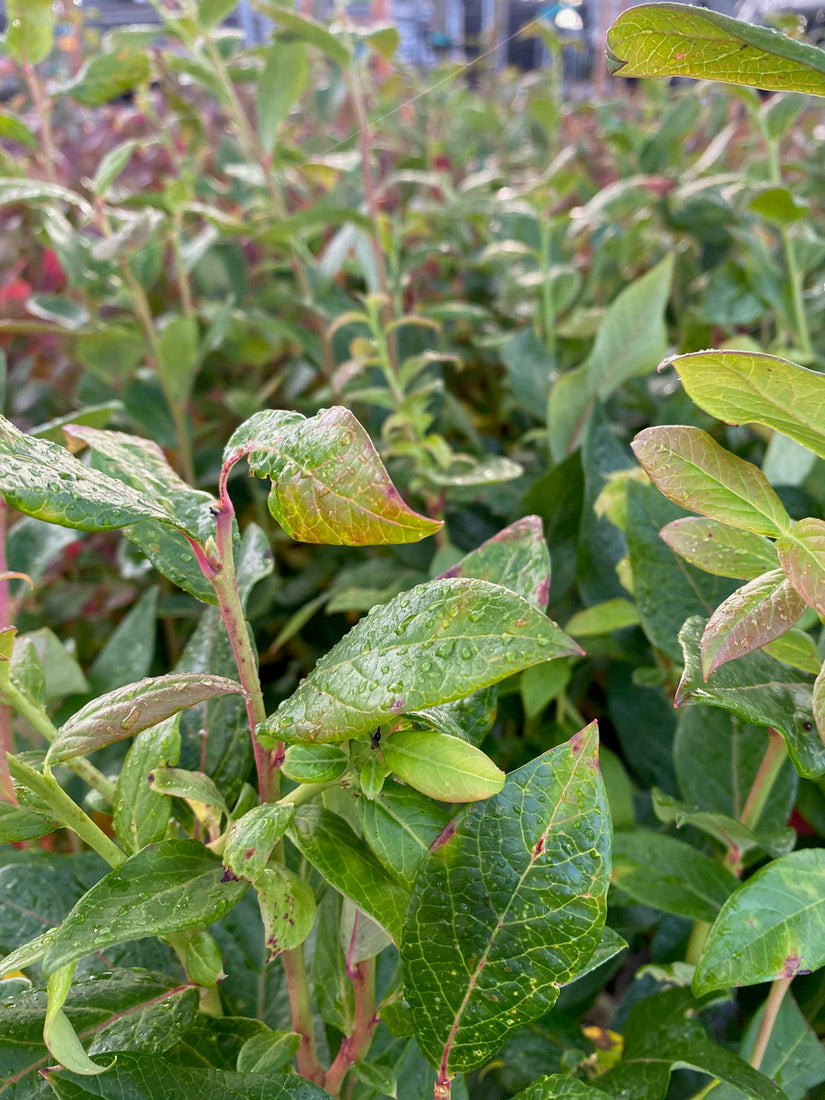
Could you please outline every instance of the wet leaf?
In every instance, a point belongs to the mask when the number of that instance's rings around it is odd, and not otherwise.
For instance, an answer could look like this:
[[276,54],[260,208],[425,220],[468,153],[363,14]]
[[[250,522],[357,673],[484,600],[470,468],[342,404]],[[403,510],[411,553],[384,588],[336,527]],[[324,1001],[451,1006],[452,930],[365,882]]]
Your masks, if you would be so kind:
[[450,821],[450,812],[412,788],[397,784],[388,784],[374,799],[359,798],[355,805],[363,837],[373,852],[392,876],[407,884],[411,885],[432,844]]
[[729,852],[732,860],[739,861],[754,849],[763,850],[774,857],[786,854],[796,845],[796,833],[791,827],[783,829],[772,836],[759,836],[735,818],[718,813],[709,812],[680,801],[654,788],[652,792],[653,807],[657,817],[663,824],[673,824],[678,828],[690,824],[715,840]]
[[350,759],[347,753],[336,745],[291,745],[286,751],[282,771],[289,778],[298,783],[318,783],[329,782],[340,777],[349,767]]
[[708,351],[678,357],[668,362],[677,372],[689,396],[701,409],[730,424],[758,423],[788,436],[825,458],[825,376],[774,356],[742,352]]
[[171,815],[171,801],[151,787],[148,777],[155,767],[177,764],[181,745],[179,716],[175,716],[138,734],[130,747],[118,778],[113,809],[113,824],[116,835],[127,852],[134,853],[147,845],[163,838]]
[[825,963],[825,849],[803,849],[775,860],[757,872],[733,893],[721,910],[710,931],[696,971],[693,987],[697,995],[734,986],[750,985],[814,971]]
[[634,8],[620,16],[608,33],[607,48],[609,71],[616,76],[679,76],[727,82],[771,90],[796,91],[825,96],[825,60],[817,47],[796,41],[772,29],[754,26],[712,11],[669,3],[657,3]]
[[788,531],[791,521],[776,494],[758,468],[726,451],[701,429],[688,426],[659,426],[645,429],[635,437],[632,446],[637,458],[657,488],[675,503],[731,525],[774,537]]
[[461,698],[540,661],[579,652],[575,643],[531,604],[505,589],[482,580],[444,579],[421,585],[374,609],[320,660],[295,693],[258,727],[257,735],[264,747],[272,747],[279,741],[341,741],[369,733],[392,717]]
[[312,887],[281,864],[273,864],[256,879],[254,886],[257,895],[264,927],[264,940],[268,962],[273,960],[284,951],[300,946],[309,934],[315,921],[316,905]]
[[783,570],[801,598],[821,615],[825,615],[825,521],[814,518],[804,518],[793,525],[785,537],[777,541],[776,547]]
[[739,589],[724,601],[710,617],[703,633],[700,645],[703,675],[706,679],[718,667],[728,661],[761,648],[789,630],[805,611],[805,603],[780,568],[758,577]]
[[812,683],[810,678],[762,652],[747,654],[736,661],[719,667],[705,680],[701,670],[700,641],[705,624],[700,618],[690,618],[684,625],[679,635],[686,665],[675,697],[676,706],[688,702],[707,703],[724,708],[757,725],[775,728],[784,738],[789,754],[798,773],[810,779],[825,773],[825,745],[815,731],[811,697]]
[[317,871],[337,890],[370,916],[388,932],[395,942],[399,942],[408,898],[408,891],[390,876],[369,849],[344,820],[321,806],[308,805],[300,807],[288,836]]
[[559,1075],[552,1075],[548,1077],[541,1077],[525,1090],[518,1093],[512,1100],[569,1100],[604,1100],[605,1096],[604,1092],[579,1080]]
[[294,818],[295,810],[293,806],[262,804],[251,809],[241,817],[234,821],[227,832],[223,858],[223,864],[237,876],[254,883],[263,873],[274,848]]
[[515,592],[541,610],[546,610],[549,597],[551,570],[550,555],[543,537],[541,518],[537,516],[527,516],[508,526],[462,558],[458,563],[441,575],[445,578],[470,578],[486,580]]
[[752,580],[777,566],[777,556],[773,545],[767,538],[750,531],[735,528],[718,520],[689,516],[669,522],[660,532],[661,537],[673,551],[693,565],[715,575],[746,580]]
[[737,879],[714,860],[686,843],[655,832],[641,831],[621,831],[614,838],[612,883],[637,903],[694,920],[711,921],[738,884]]
[[382,751],[385,763],[403,780],[418,791],[440,801],[453,802],[469,802],[487,798],[501,790],[506,776],[485,753],[461,739],[429,730],[408,730],[396,733],[382,741]]
[[95,699],[79,710],[62,726],[47,755],[47,763],[55,765],[103,746],[132,736],[159,723],[185,709],[217,696],[241,692],[240,684],[222,677],[196,673],[174,673],[170,675],[144,679],[135,684],[130,684]]
[[42,963],[44,974],[49,975],[89,954],[111,945],[145,937],[205,927],[218,920],[238,902],[248,888],[246,881],[227,878],[220,860],[199,842],[191,840],[166,840],[142,849],[96,883],[77,903],[51,939]]
[[333,406],[308,419],[297,413],[267,410],[255,414],[235,431],[223,453],[226,467],[246,456],[253,475],[273,481],[268,503],[272,515],[293,539],[314,543],[358,545],[415,542],[439,530],[442,524],[415,513],[400,498],[364,429],[347,409]]
[[547,1011],[556,1000],[560,986],[577,975],[598,946],[604,919],[609,872],[609,814],[596,756],[597,736],[594,724],[508,776],[502,792],[460,814],[433,847],[416,877],[402,941],[405,990],[419,1047],[433,1066],[450,1075],[482,1065],[513,1031]]

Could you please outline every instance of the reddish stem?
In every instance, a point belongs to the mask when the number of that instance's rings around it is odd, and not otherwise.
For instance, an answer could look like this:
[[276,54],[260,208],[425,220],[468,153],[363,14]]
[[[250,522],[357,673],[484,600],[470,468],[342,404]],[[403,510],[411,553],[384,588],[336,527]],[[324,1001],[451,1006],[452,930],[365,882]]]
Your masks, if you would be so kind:
[[348,954],[347,969],[352,979],[355,1009],[355,1016],[351,1033],[343,1038],[337,1056],[324,1078],[324,1088],[334,1097],[339,1096],[345,1077],[354,1063],[363,1059],[369,1050],[378,1020],[375,1009],[375,958],[364,960],[352,966],[351,958],[352,943]]

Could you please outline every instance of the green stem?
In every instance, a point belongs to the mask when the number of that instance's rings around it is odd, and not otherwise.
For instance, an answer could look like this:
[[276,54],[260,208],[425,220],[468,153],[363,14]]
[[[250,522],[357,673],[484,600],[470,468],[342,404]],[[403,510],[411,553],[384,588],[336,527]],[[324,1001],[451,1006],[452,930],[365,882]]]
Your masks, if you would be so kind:
[[113,868],[120,866],[127,857],[62,789],[49,770],[44,776],[12,754],[8,754],[9,769],[13,777],[42,799],[67,828],[71,830],[91,848],[95,851]]
[[291,805],[297,807],[306,804],[328,789],[338,786],[341,778],[335,780],[321,783],[303,783],[278,800],[280,805]]
[[[3,702],[19,714],[50,743],[58,736],[58,731],[42,708],[31,699],[24,690],[13,681],[9,679],[0,683],[0,696]],[[110,803],[114,801],[116,785],[82,756],[66,762],[66,766]]]
[[323,1081],[324,1073],[319,1061],[314,1036],[314,1025],[304,953],[302,946],[282,952],[281,958],[286,978],[294,1031],[300,1035],[301,1040],[297,1055],[297,1064],[299,1075],[319,1085]]
[[755,1069],[760,1069],[783,999],[792,981],[792,977],[778,979],[772,983],[758,1031],[753,1052],[750,1059],[750,1065]]
[[543,334],[545,345],[550,353],[554,354],[556,349],[555,330],[555,310],[553,288],[549,275],[552,241],[552,227],[545,222],[542,226],[541,251],[542,294],[542,308]]
[[696,920],[693,924],[687,946],[686,950],[685,961],[692,964],[697,964],[702,953],[711,925],[707,922]]

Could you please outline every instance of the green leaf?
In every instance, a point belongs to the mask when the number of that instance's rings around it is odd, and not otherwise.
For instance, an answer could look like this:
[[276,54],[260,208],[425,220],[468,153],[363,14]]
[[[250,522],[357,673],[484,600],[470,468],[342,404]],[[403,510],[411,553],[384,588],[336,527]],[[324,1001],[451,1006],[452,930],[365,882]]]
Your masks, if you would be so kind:
[[347,68],[352,58],[349,48],[345,41],[337,37],[320,23],[303,15],[298,15],[293,9],[285,9],[268,0],[256,0],[257,8],[281,26],[287,34],[282,37],[295,38],[308,43],[318,49],[342,68]]
[[161,330],[159,338],[159,361],[157,367],[160,376],[171,401],[185,408],[190,400],[192,388],[199,365],[199,333],[197,321],[193,318],[184,316],[176,316],[168,320]]
[[700,645],[703,675],[706,679],[717,668],[726,662],[758,649],[784,634],[801,616],[805,609],[805,603],[780,568],[759,577],[740,588],[723,602],[710,617],[703,633]]
[[[0,844],[16,843],[45,836],[61,825],[61,821],[50,814],[48,807],[44,803],[42,811],[27,807],[16,807],[5,802],[0,802]],[[22,792],[18,790],[18,799]]]
[[213,780],[203,772],[171,767],[157,767],[149,774],[148,781],[153,788],[161,793],[191,802],[200,803],[219,812],[214,816],[219,820],[221,814],[230,814],[227,807]]
[[290,1063],[300,1047],[301,1036],[294,1032],[275,1031],[253,1036],[245,1043],[237,1058],[237,1071],[243,1073],[268,1074],[282,1069]]
[[578,652],[578,647],[537,609],[506,589],[482,580],[444,579],[421,585],[376,608],[323,657],[293,695],[259,726],[256,734],[264,747],[272,747],[279,741],[340,741],[366,734],[396,716],[457,699],[541,661]]
[[570,662],[562,658],[528,668],[522,675],[520,684],[522,700],[527,717],[534,718],[541,714],[547,705],[564,691],[571,679],[572,671]]
[[638,624],[640,620],[637,608],[631,601],[621,598],[615,598],[595,605],[576,613],[566,624],[566,632],[575,637],[582,637],[610,633],[614,631]]
[[365,40],[378,56],[385,61],[391,61],[397,50],[400,42],[399,30],[393,25],[386,25],[372,29],[364,36]]
[[349,768],[350,760],[348,754],[336,745],[291,745],[286,751],[282,771],[289,778],[298,783],[326,783],[338,778]]
[[807,212],[807,206],[798,202],[787,188],[780,186],[761,187],[748,203],[748,209],[770,222],[780,226],[788,226],[804,217]]
[[549,597],[551,566],[549,552],[543,537],[541,519],[537,516],[527,516],[503,529],[465,556],[443,574],[444,578],[472,578],[486,580],[515,592],[541,610],[546,610]]
[[814,729],[810,678],[790,668],[762,652],[747,654],[735,662],[721,666],[705,681],[701,670],[700,641],[705,624],[702,619],[694,617],[686,621],[679,636],[686,665],[675,697],[676,706],[689,702],[707,703],[724,708],[755,724],[774,728],[782,735],[795,768],[800,775],[811,778],[825,774],[825,746]]
[[733,527],[720,521],[697,516],[689,516],[669,522],[660,532],[661,537],[673,551],[692,565],[715,575],[751,581],[777,566],[777,555],[772,543],[766,538],[753,532]]
[[130,747],[118,778],[113,809],[113,823],[116,835],[127,852],[132,853],[163,838],[171,815],[171,801],[151,788],[148,777],[156,767],[177,764],[181,745],[179,715],[138,733]]
[[36,136],[23,121],[16,116],[0,111],[0,138],[6,141],[13,141],[33,149],[37,148],[38,140]]
[[428,730],[407,730],[395,733],[382,741],[382,752],[385,763],[410,786],[431,798],[447,802],[470,802],[487,798],[500,791],[505,781],[505,775],[484,752],[461,739]]
[[653,832],[640,831],[616,833],[614,840],[612,883],[637,903],[693,920],[712,921],[738,883],[735,877],[712,859],[684,842]]
[[253,808],[232,823],[226,835],[226,842],[223,854],[223,864],[238,877],[254,882],[260,877],[264,870],[275,846],[283,835],[295,816],[295,807],[284,805],[263,804]]
[[821,457],[825,457],[825,416],[821,411],[825,406],[825,376],[774,356],[742,352],[708,351],[678,357],[668,361],[677,372],[688,394],[697,405],[712,416],[732,424],[756,423],[783,433],[812,450]]
[[104,196],[112,184],[125,168],[138,144],[136,140],[128,140],[120,143],[104,155],[99,163],[91,182],[92,193],[96,196]]
[[749,1100],[787,1100],[784,1094],[771,1079],[756,1071],[734,1053],[710,1041],[697,1016],[697,1004],[685,988],[674,988],[645,998],[633,1007],[625,1025],[623,1059],[621,1065],[597,1078],[599,1088],[623,1100],[664,1100],[673,1068],[691,1068],[740,1089]]
[[400,939],[408,897],[407,890],[388,874],[372,853],[344,820],[321,806],[307,805],[300,807],[288,835],[305,857],[330,884],[383,927],[397,943]]
[[300,414],[267,409],[254,415],[234,432],[224,452],[225,470],[246,455],[252,474],[273,481],[268,503],[272,515],[291,537],[305,542],[354,545],[415,542],[439,530],[442,524],[411,511],[395,489],[367,434],[352,414],[342,407],[332,407],[307,420]]
[[74,963],[61,967],[50,975],[47,985],[47,1008],[43,1032],[44,1041],[55,1060],[64,1067],[80,1075],[91,1076],[100,1074],[111,1068],[112,1062],[105,1066],[94,1063],[86,1053],[75,1030],[62,1008],[69,991],[74,970]]
[[512,1100],[569,1100],[604,1100],[605,1092],[572,1078],[554,1074],[546,1077],[541,1077],[525,1090],[519,1092]]
[[711,928],[696,970],[693,987],[698,995],[733,986],[750,985],[813,971],[825,964],[825,849],[803,849],[779,858],[758,871],[734,892],[723,907]]
[[283,952],[300,946],[312,930],[316,914],[316,905],[312,887],[281,864],[273,864],[256,879],[254,886],[257,895],[264,927],[264,941],[267,954],[266,961],[270,962]]
[[731,525],[774,537],[787,532],[792,523],[781,503],[759,468],[729,453],[701,429],[687,426],[659,426],[645,429],[636,436],[632,444],[635,455],[657,488],[675,503]]
[[61,90],[83,106],[92,107],[100,106],[135,89],[149,80],[151,72],[149,56],[147,52],[125,48],[121,48],[109,53],[99,54],[91,58],[73,81],[63,85]]
[[54,38],[54,11],[50,0],[7,0],[6,7],[7,25],[6,46],[11,57],[22,65],[34,65],[46,59],[52,50]]
[[256,108],[259,139],[264,150],[269,154],[273,151],[280,126],[284,122],[293,106],[304,92],[309,76],[309,68],[306,47],[301,40],[288,41],[278,38],[266,51],[264,68],[259,80],[256,97]]
[[363,837],[373,852],[392,876],[410,886],[434,841],[448,825],[450,814],[447,810],[412,788],[389,783],[374,799],[359,798],[356,803],[356,810]]
[[88,673],[89,689],[97,695],[112,691],[148,674],[154,656],[157,625],[158,588],[154,587],[145,592],[109,637],[91,666]]
[[793,667],[816,676],[819,671],[822,663],[813,638],[801,629],[792,627],[788,632],[763,647],[768,654],[778,660]]
[[776,547],[783,570],[801,598],[821,615],[825,615],[825,521],[814,518],[804,518],[793,525],[785,537],[777,541]]
[[267,1075],[245,1074],[218,1069],[177,1065],[171,1074],[167,1064],[155,1057],[146,1055],[122,1054],[108,1073],[96,1079],[79,1078],[64,1071],[48,1073],[48,1081],[60,1100],[88,1100],[92,1097],[108,1100],[189,1100],[195,1097],[207,1097],[211,1100],[328,1100],[328,1094],[322,1088],[292,1074]]
[[[106,531],[120,528],[149,519],[186,528],[186,524],[151,499],[125,484],[83,465],[63,448],[49,442],[25,435],[4,418],[0,418],[0,491],[11,506],[28,515],[64,526],[85,530]],[[84,428],[77,431],[89,432],[93,429]]]
[[43,958],[43,973],[49,975],[86,955],[112,945],[146,937],[205,927],[218,920],[238,902],[249,886],[244,880],[227,879],[220,860],[195,840],[166,840],[143,849],[106,875],[81,898],[56,931]]
[[402,941],[405,992],[420,1049],[430,1063],[447,1076],[482,1065],[512,1032],[547,1011],[556,1000],[560,986],[571,980],[585,966],[598,945],[604,919],[609,872],[609,812],[597,765],[597,737],[595,724],[509,775],[501,793],[462,812],[436,844],[416,877]]
[[603,400],[630,378],[650,372],[663,356],[667,345],[667,333],[664,320],[664,311],[669,297],[674,258],[669,254],[658,265],[626,287],[609,306],[600,325],[592,351],[585,365],[591,395]]
[[796,841],[796,831],[788,827],[773,837],[760,837],[734,817],[709,812],[687,804],[654,788],[652,794],[654,813],[663,824],[672,824],[679,828],[690,824],[715,840],[729,852],[731,861],[739,862],[754,849],[763,850],[772,856],[784,855],[793,849]]
[[770,90],[797,91],[825,96],[825,59],[816,47],[796,41],[774,30],[751,25],[708,10],[692,8],[682,4],[661,3],[642,6],[622,14],[608,32],[607,45],[608,67],[613,76],[679,76],[722,81]]
[[48,204],[55,202],[65,202],[76,207],[87,216],[92,217],[93,207],[78,194],[62,186],[37,180],[28,180],[17,177],[9,178],[0,178],[0,206],[10,205],[20,203],[29,205]]
[[60,729],[47,754],[47,763],[58,764],[103,746],[132,736],[155,725],[187,708],[219,695],[241,692],[240,684],[222,677],[188,673],[175,673],[165,676],[148,678],[115,690],[93,700],[72,716]]
[[84,305],[71,298],[62,295],[38,293],[28,298],[26,302],[26,310],[36,317],[53,322],[68,331],[72,331],[80,329],[88,323],[90,319],[88,311]]
[[238,0],[200,0],[197,10],[197,16],[200,26],[210,29],[219,25],[231,14],[238,5]]

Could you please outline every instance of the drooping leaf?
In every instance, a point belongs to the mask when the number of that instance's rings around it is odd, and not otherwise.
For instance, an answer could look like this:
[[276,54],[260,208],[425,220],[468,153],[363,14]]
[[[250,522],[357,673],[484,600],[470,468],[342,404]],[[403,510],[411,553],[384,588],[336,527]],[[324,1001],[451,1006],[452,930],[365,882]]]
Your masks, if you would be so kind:
[[234,821],[227,832],[223,858],[223,864],[238,877],[246,878],[250,882],[255,882],[264,871],[272,851],[294,818],[295,811],[294,806],[263,804],[251,809],[241,817]]
[[154,768],[147,779],[153,788],[163,794],[179,798],[189,802],[199,803],[211,810],[213,818],[219,821],[222,813],[228,815],[228,809],[222,796],[212,779],[202,771],[192,771],[175,767],[162,766]]
[[61,1010],[69,991],[74,971],[74,963],[59,968],[49,976],[47,984],[47,1007],[43,1031],[43,1039],[55,1061],[69,1070],[83,1076],[93,1076],[101,1074],[112,1065],[112,1060],[105,1065],[93,1062],[86,1052],[75,1030],[66,1014]]
[[694,701],[722,707],[757,725],[775,728],[784,738],[790,756],[798,773],[804,777],[814,778],[825,773],[825,745],[815,730],[812,706],[812,681],[809,677],[785,665],[762,652],[754,652],[718,668],[705,680],[701,670],[700,641],[705,624],[700,618],[690,618],[683,627],[679,637],[686,665],[675,697],[676,705]]
[[81,1078],[63,1071],[48,1073],[49,1082],[60,1100],[88,1100],[92,1097],[108,1100],[112,1097],[133,1100],[157,1100],[161,1096],[166,1100],[190,1100],[194,1097],[208,1097],[212,1100],[328,1100],[328,1094],[319,1086],[292,1074],[269,1075],[245,1074],[219,1069],[177,1065],[171,1075],[168,1066],[154,1056],[127,1054],[120,1055],[112,1069],[98,1079]]
[[726,899],[738,885],[736,878],[718,863],[686,843],[658,833],[643,831],[623,831],[616,834],[614,840],[612,882],[622,891],[635,901],[669,913],[704,921],[713,920]]
[[441,575],[445,578],[465,577],[486,580],[515,592],[541,610],[546,610],[549,597],[551,566],[549,553],[543,537],[541,519],[537,516],[527,516],[508,526],[462,558],[459,562]]
[[304,90],[309,76],[309,68],[305,43],[299,40],[288,41],[278,38],[266,51],[264,68],[257,85],[256,108],[259,140],[267,154],[272,154],[279,128]]
[[733,893],[722,908],[710,931],[697,967],[693,987],[698,995],[733,986],[750,985],[813,971],[825,964],[825,891],[825,852],[821,849],[802,849],[775,860],[754,874]]
[[669,522],[660,532],[661,537],[673,551],[693,565],[715,575],[746,580],[752,580],[777,566],[776,552],[768,539],[753,532],[733,527],[720,521],[697,516],[689,516]]
[[637,435],[632,444],[636,457],[658,489],[675,503],[731,525],[773,537],[786,533],[791,525],[790,519],[776,494],[758,468],[726,451],[701,429],[687,426],[658,426],[645,429]]
[[770,90],[797,91],[825,96],[825,61],[817,47],[796,41],[772,29],[752,25],[706,9],[695,9],[683,4],[659,3],[634,8],[620,16],[608,33],[608,63],[611,74],[625,76],[680,76],[722,81]]
[[557,999],[559,987],[577,975],[597,947],[603,923],[609,872],[609,813],[597,766],[595,725],[509,775],[502,792],[460,814],[435,845],[416,876],[402,943],[405,988],[418,1044],[430,1063],[448,1076],[483,1064],[511,1032],[545,1012]]
[[224,452],[225,467],[229,467],[246,455],[252,474],[273,481],[269,499],[270,512],[291,537],[305,542],[356,545],[413,542],[436,532],[442,524],[414,513],[400,498],[364,429],[347,409],[333,406],[308,419],[299,414],[266,409],[254,415],[235,431]]
[[76,713],[64,724],[50,747],[47,759],[50,764],[58,764],[103,746],[132,736],[155,725],[189,707],[223,694],[241,692],[240,684],[225,678],[206,674],[174,673],[170,675],[144,679],[135,684],[128,684],[93,700]]
[[825,458],[825,418],[821,411],[825,405],[825,376],[774,356],[734,351],[709,351],[680,356],[670,361],[690,397],[701,409],[730,424],[756,423],[783,433]]
[[474,801],[487,798],[501,790],[506,776],[484,752],[459,738],[427,730],[407,730],[395,733],[382,742],[382,752],[385,763],[402,779],[415,789],[437,800],[456,803]]
[[719,813],[709,812],[687,804],[654,788],[652,794],[654,812],[659,820],[665,824],[672,824],[679,828],[690,825],[711,837],[726,849],[732,862],[739,863],[753,850],[763,850],[774,857],[786,854],[793,849],[796,841],[795,829],[788,827],[774,835],[758,837],[753,831],[735,818]]
[[305,857],[330,884],[383,927],[397,943],[400,939],[409,892],[398,880],[391,877],[364,843],[341,817],[320,806],[307,805],[300,807],[288,835]]
[[759,649],[782,635],[796,623],[805,609],[805,603],[780,568],[764,574],[740,588],[723,602],[710,617],[703,633],[700,647],[703,674],[706,679],[718,667],[728,661]]
[[397,715],[455,700],[543,660],[579,652],[578,647],[555,624],[524,599],[505,589],[482,580],[444,579],[423,584],[374,609],[319,661],[308,677],[280,707],[258,727],[257,736],[266,748],[280,741],[341,741],[367,733]]
[[804,518],[793,525],[785,537],[777,541],[776,547],[783,570],[801,598],[821,615],[825,615],[825,521],[814,518]]
[[199,842],[191,840],[166,840],[142,849],[96,883],[77,903],[50,940],[42,966],[47,976],[88,954],[111,945],[149,936],[206,927],[228,912],[246,892],[249,883],[226,876],[221,861]]

